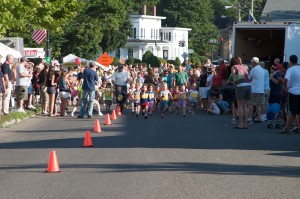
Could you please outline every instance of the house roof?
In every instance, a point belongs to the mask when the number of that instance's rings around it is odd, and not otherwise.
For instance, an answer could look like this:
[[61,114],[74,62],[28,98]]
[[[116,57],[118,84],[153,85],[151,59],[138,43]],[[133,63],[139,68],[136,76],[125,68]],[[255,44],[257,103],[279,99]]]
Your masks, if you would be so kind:
[[261,21],[287,21],[285,22],[294,21],[299,21],[300,23],[300,11],[299,0],[267,0],[266,4],[261,16]]
[[163,20],[161,19],[166,19],[166,17],[160,16],[146,15],[141,15],[131,14],[131,16],[130,14],[131,18],[137,18],[152,19],[158,19]]
[[155,43],[155,41],[158,43],[169,43],[169,42],[158,40],[148,40],[134,39],[128,39],[128,43]]

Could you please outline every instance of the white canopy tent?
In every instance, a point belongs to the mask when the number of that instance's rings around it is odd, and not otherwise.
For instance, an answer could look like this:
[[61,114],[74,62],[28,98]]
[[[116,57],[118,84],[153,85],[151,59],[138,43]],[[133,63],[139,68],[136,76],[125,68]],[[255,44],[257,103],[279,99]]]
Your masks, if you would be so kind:
[[64,64],[67,63],[75,63],[75,59],[78,58],[80,59],[81,63],[85,63],[89,61],[85,59],[84,59],[72,54],[70,54],[68,55],[63,58],[63,62]]
[[13,55],[14,58],[21,58],[22,56],[20,52],[13,49],[7,46],[0,42],[0,56],[1,62],[2,64],[5,60],[7,55],[9,54]]

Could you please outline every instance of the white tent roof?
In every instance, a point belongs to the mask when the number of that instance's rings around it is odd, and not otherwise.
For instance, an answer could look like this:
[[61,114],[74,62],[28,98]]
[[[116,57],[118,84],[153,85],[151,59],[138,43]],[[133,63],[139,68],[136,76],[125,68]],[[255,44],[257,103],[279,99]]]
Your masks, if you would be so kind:
[[22,56],[20,52],[13,49],[7,46],[0,42],[0,48],[1,62],[4,62],[6,58],[7,55],[9,54],[13,55],[14,58],[21,58]]
[[78,58],[82,61],[80,62],[87,62],[88,60],[75,56],[77,55],[70,54],[66,56],[63,58],[63,63],[74,63],[76,58]]

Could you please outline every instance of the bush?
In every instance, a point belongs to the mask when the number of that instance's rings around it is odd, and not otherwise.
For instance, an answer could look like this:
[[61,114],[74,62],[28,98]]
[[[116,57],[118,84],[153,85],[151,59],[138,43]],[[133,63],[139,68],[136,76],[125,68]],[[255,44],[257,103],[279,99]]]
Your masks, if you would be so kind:
[[167,61],[166,60],[162,58],[158,58],[161,65],[162,64],[167,64]]
[[202,63],[201,59],[200,58],[199,54],[195,53],[191,54],[190,54],[189,58],[189,62],[193,64],[194,65],[197,63]]
[[139,63],[137,64],[142,63],[142,61],[138,59],[134,59],[134,63],[136,64]]
[[154,56],[152,52],[148,50],[148,51],[145,52],[143,56],[142,61],[144,63],[146,63],[152,67],[156,67],[160,66],[160,62],[158,58],[155,56]]
[[121,63],[119,58],[115,57],[114,56],[114,60],[112,64],[115,65],[119,65]]
[[134,60],[135,62],[134,58],[131,57],[129,58],[125,61],[125,64],[129,65],[133,65],[135,63]]
[[176,57],[174,65],[178,67],[181,65],[181,61],[179,57]]

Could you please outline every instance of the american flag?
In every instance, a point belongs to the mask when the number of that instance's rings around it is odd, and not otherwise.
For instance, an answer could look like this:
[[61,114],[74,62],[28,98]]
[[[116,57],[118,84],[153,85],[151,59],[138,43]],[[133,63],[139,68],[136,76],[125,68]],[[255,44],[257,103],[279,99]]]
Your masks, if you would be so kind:
[[34,30],[32,34],[32,39],[38,43],[39,45],[44,42],[47,36],[47,30],[45,29],[36,29],[38,30]]

